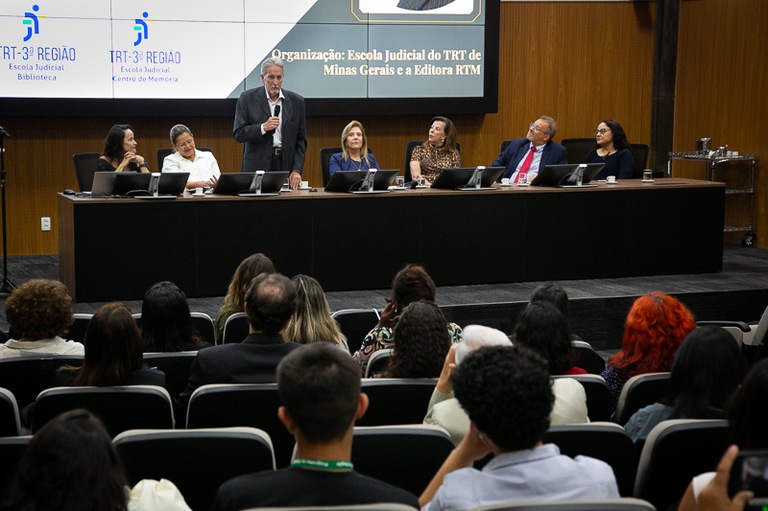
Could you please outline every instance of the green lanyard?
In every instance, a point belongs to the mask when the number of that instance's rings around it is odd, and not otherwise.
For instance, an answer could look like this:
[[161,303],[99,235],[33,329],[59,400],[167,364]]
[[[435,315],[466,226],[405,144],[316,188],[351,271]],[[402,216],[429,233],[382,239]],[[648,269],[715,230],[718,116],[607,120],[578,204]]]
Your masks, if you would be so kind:
[[291,461],[291,467],[307,469],[335,471],[349,471],[353,470],[353,464],[348,461],[326,460],[307,458],[299,458]]

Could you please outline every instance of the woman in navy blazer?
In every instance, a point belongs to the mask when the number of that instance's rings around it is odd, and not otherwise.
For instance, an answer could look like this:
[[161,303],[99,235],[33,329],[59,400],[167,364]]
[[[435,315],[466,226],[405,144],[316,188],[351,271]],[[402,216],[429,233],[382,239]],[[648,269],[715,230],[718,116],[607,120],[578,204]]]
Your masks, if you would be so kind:
[[354,120],[346,125],[341,135],[342,152],[333,154],[330,161],[329,171],[332,176],[337,170],[348,171],[366,171],[372,168],[378,169],[379,166],[373,154],[368,152],[367,138],[362,124],[358,120]]

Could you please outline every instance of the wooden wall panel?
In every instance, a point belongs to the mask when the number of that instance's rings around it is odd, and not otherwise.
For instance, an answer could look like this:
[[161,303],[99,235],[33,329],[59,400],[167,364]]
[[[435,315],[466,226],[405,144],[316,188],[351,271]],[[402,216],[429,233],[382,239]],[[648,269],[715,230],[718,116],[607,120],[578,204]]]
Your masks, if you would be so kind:
[[[768,2],[757,0],[700,0],[683,2],[681,13],[675,117],[674,151],[694,151],[696,138],[711,137],[714,146],[723,145],[727,140],[732,150],[755,153],[762,160],[768,157],[768,141],[764,129],[768,124],[768,102],[765,97],[768,86],[768,67],[765,62],[768,51]],[[768,179],[760,169],[766,166],[761,163],[758,168],[755,198],[755,222],[758,247],[768,247],[768,221],[766,223]],[[727,203],[726,220],[733,223],[746,222],[746,210]],[[678,174],[676,163],[675,174],[687,177],[703,177],[701,166],[684,166]],[[744,234],[728,234],[725,241],[738,242]],[[748,166],[734,166],[732,172],[747,172]],[[737,197],[728,197],[728,202],[742,201]]]
[[[464,115],[452,117],[458,128],[464,165],[490,164],[498,153],[500,141],[526,135],[527,125],[541,115],[551,115],[560,123],[556,139],[590,136],[601,119],[611,117],[621,121],[632,142],[649,142],[655,4],[651,2],[502,2],[500,16],[499,113],[484,115]],[[237,171],[240,167],[241,146],[231,138],[232,118],[93,118],[85,116],[78,118],[27,117],[22,111],[18,117],[4,118],[1,123],[15,136],[7,141],[9,225],[9,254],[57,253],[57,223],[55,192],[77,187],[71,157],[74,152],[101,151],[106,130],[116,122],[130,122],[135,128],[140,151],[154,167],[154,149],[168,145],[167,134],[172,124],[182,121],[194,131],[198,145],[212,147],[224,171]],[[406,141],[426,138],[431,116],[414,116],[405,111],[390,116],[358,118],[364,123],[375,154],[384,168],[402,168]],[[340,132],[351,117],[308,118],[309,143],[305,175],[313,185],[320,185],[319,148],[338,145]],[[53,232],[41,233],[39,224],[41,215],[53,217]],[[286,87],[290,89],[290,66],[286,74]]]

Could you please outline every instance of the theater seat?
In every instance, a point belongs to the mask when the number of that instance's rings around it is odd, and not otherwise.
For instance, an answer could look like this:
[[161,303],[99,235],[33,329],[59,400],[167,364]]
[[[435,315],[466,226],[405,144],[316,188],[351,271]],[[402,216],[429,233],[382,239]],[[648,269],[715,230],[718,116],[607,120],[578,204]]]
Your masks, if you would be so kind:
[[640,456],[635,484],[634,496],[648,501],[660,510],[665,510],[681,499],[692,478],[701,473],[715,470],[728,445],[728,422],[724,420],[704,420],[682,419],[661,422],[651,432],[646,441]]
[[98,162],[101,153],[95,152],[90,153],[77,153],[73,154],[73,164],[75,169],[78,186],[81,192],[91,192],[93,182]]
[[668,394],[670,387],[670,372],[659,372],[657,373],[648,373],[634,376],[629,379],[622,388],[618,402],[616,412],[615,421],[622,426],[626,424],[634,413],[646,406],[659,402]]
[[0,388],[0,437],[20,435],[20,424],[19,411],[16,400],[12,392],[4,388]]
[[142,479],[168,479],[177,486],[190,507],[195,510],[206,510],[210,509],[218,487],[233,477],[275,468],[274,455],[270,438],[264,431],[254,428],[242,427],[186,430],[132,430],[121,433],[112,441],[123,463],[132,487]]
[[362,380],[362,391],[368,395],[370,403],[367,411],[363,417],[355,423],[359,426],[371,426],[409,424],[421,424],[427,411],[428,404],[438,379],[419,379],[380,378]]
[[387,366],[392,355],[392,348],[386,348],[385,349],[381,349],[374,352],[369,359],[366,367],[365,378],[370,378],[377,374],[379,374],[383,372]]
[[343,309],[333,313],[332,317],[337,323],[341,331],[346,337],[350,353],[353,354],[360,349],[363,340],[370,330],[374,328],[379,320],[379,313],[374,309]]
[[544,443],[552,443],[558,446],[562,454],[572,457],[579,455],[587,456],[601,460],[609,464],[612,468],[617,480],[620,496],[631,497],[633,493],[637,464],[637,452],[634,444],[629,436],[620,425],[610,422],[591,422],[593,423],[551,426],[545,434],[543,439]]
[[222,339],[220,344],[233,343],[241,343],[249,333],[249,323],[245,312],[237,312],[228,317],[225,323]]
[[63,412],[79,408],[87,409],[100,418],[111,435],[114,436],[125,430],[145,428],[162,429],[174,429],[173,409],[170,396],[165,388],[149,385],[135,385],[131,386],[97,387],[55,387],[42,391],[35,402],[31,422],[33,434],[49,421]]
[[354,427],[351,462],[359,473],[375,478],[407,490],[418,496],[423,492],[454,447],[446,430],[438,426],[416,424],[403,426]]
[[193,393],[188,404],[186,423],[188,428],[234,427],[243,426],[261,429],[269,435],[272,441],[277,467],[281,468],[289,465],[295,442],[293,437],[277,417],[277,410],[282,405],[275,382],[265,384],[210,384],[199,387]]

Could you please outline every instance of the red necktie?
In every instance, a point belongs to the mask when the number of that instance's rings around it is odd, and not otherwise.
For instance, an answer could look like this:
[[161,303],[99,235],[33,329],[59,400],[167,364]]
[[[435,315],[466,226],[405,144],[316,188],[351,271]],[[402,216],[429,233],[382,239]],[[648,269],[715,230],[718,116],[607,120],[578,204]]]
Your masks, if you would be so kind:
[[517,183],[524,179],[527,174],[529,170],[536,150],[535,146],[531,146],[530,150],[520,169],[514,182]]

